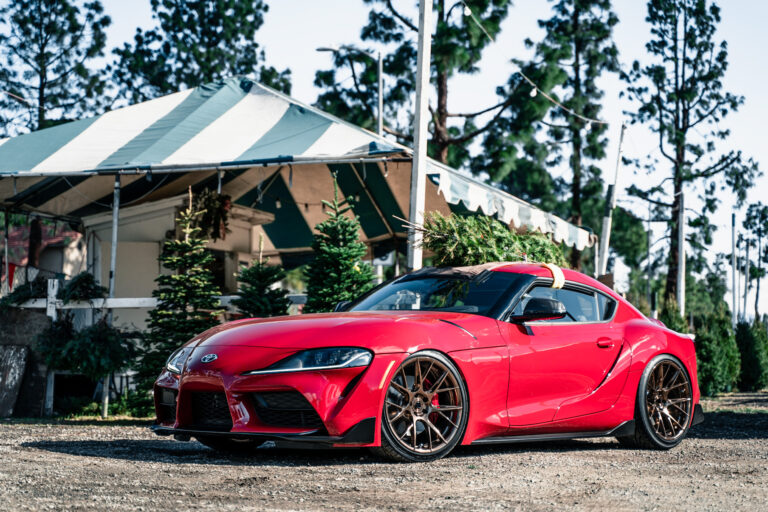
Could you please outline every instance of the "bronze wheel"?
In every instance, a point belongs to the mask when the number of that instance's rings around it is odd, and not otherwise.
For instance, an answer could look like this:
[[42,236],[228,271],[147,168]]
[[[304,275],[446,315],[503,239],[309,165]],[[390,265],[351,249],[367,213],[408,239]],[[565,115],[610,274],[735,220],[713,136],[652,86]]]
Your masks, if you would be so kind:
[[682,441],[690,426],[693,409],[692,390],[689,374],[682,363],[676,358],[669,355],[660,355],[653,359],[647,366],[640,381],[636,403],[635,426],[635,434],[618,439],[622,444],[632,447],[667,449],[674,447]]
[[442,354],[430,352],[416,353],[404,361],[392,377],[386,392],[382,418],[382,450],[384,455],[397,460],[418,461],[434,460],[447,454],[461,440],[467,423],[468,399],[464,383],[454,365]]
[[656,435],[667,442],[674,442],[685,433],[689,424],[692,410],[692,399],[691,386],[686,373],[676,361],[668,359],[657,362],[652,370],[646,385],[646,397],[645,404],[648,416],[651,421]]

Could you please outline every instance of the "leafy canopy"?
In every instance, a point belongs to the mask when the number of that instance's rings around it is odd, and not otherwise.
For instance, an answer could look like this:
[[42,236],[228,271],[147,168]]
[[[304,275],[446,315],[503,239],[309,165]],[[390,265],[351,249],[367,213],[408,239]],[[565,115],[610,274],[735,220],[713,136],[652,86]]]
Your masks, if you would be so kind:
[[0,7],[0,89],[7,93],[0,95],[0,132],[10,136],[28,130],[37,130],[72,120],[93,112],[102,106],[105,87],[102,71],[90,65],[93,60],[102,56],[106,43],[106,29],[111,23],[110,17],[104,15],[101,2],[97,0],[86,1],[58,0],[13,0]]
[[265,53],[256,40],[257,31],[262,26],[268,7],[263,0],[150,0],[158,26],[149,30],[137,29],[133,42],[113,50],[116,58],[110,69],[123,97],[134,103],[237,75],[245,75],[284,92],[290,93],[290,70],[279,71],[264,64]]

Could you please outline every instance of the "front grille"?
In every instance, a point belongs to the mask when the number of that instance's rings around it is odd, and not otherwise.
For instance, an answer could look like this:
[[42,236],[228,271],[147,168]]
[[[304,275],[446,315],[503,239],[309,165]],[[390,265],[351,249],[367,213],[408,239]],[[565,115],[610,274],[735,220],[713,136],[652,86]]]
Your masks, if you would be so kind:
[[164,388],[158,388],[157,391],[158,404],[157,411],[157,418],[159,423],[175,423],[176,419],[176,399],[177,391],[172,389]]
[[269,392],[253,393],[252,396],[258,417],[264,424],[283,427],[304,428],[320,429],[324,426],[319,416],[315,410],[302,394],[296,391],[288,391],[284,392]]
[[205,430],[220,431],[228,431],[232,429],[233,424],[226,396],[224,392],[190,392],[189,401],[191,408],[191,415],[194,428]]

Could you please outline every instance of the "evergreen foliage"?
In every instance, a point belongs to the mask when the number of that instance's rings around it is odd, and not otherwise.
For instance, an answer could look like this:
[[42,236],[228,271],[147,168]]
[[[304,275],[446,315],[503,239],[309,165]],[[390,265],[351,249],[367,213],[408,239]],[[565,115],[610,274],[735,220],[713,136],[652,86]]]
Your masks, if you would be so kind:
[[263,0],[151,0],[153,15],[159,25],[149,30],[137,29],[134,41],[114,50],[116,61],[109,67],[120,90],[120,95],[133,103],[139,102],[183,89],[217,81],[235,75],[246,75],[283,92],[290,93],[290,70],[279,71],[264,64],[264,51],[256,41],[257,30],[262,26],[268,7]]
[[[676,296],[678,263],[678,218],[681,191],[699,186],[705,189],[703,212],[689,223],[694,229],[689,238],[695,252],[711,244],[714,226],[710,221],[726,188],[734,192],[741,203],[758,172],[756,163],[743,157],[740,151],[733,149],[722,153],[717,150],[717,141],[726,140],[730,132],[719,127],[720,121],[743,104],[743,98],[723,90],[723,80],[728,64],[727,44],[715,41],[715,33],[720,20],[720,8],[710,0],[649,0],[646,20],[651,26],[651,39],[646,45],[650,63],[643,65],[636,60],[624,78],[628,81],[628,94],[639,107],[627,113],[633,122],[647,124],[658,136],[659,152],[669,171],[655,185],[644,189],[634,185],[628,191],[640,198],[653,200],[660,217],[668,219],[670,246],[666,264],[667,268],[665,298],[670,299]],[[649,156],[642,162],[636,160],[635,165],[653,175],[661,166],[657,157]]]
[[757,250],[756,265],[751,265],[750,270],[750,278],[756,279],[755,314],[755,318],[760,318],[759,308],[760,288],[761,281],[766,272],[763,264],[768,262],[768,246],[763,246],[763,235],[768,233],[768,207],[761,202],[748,205],[744,227],[755,237],[757,244]]
[[215,241],[219,239],[225,239],[227,234],[231,232],[228,228],[229,214],[232,207],[231,196],[222,194],[207,188],[203,188],[195,197],[195,202],[194,209],[202,213],[195,219],[195,226],[200,228],[200,235]]
[[486,216],[463,216],[452,214],[446,217],[437,212],[432,212],[425,220],[423,230],[423,247],[434,253],[433,264],[437,266],[466,266],[500,261],[522,261],[525,255],[529,261],[552,263],[561,266],[566,266],[566,262],[560,247],[551,241],[550,237],[537,233],[517,234],[499,221]]
[[316,226],[317,233],[313,235],[312,248],[314,252],[314,259],[304,272],[307,278],[307,301],[303,312],[323,312],[332,311],[338,302],[354,300],[373,286],[373,272],[371,266],[362,261],[366,253],[366,245],[359,240],[359,222],[357,217],[351,218],[344,214],[351,209],[346,198],[339,199],[338,183],[334,179],[334,200],[331,202],[323,200],[323,204],[330,210],[326,212],[329,218]]
[[736,340],[741,356],[741,372],[739,378],[739,390],[744,391],[759,391],[768,386],[768,334],[765,324],[757,321],[751,324],[744,322],[738,322],[736,329]]
[[722,304],[714,314],[708,315],[702,326],[696,331],[695,345],[698,369],[698,382],[701,393],[706,396],[713,396],[721,392],[729,392],[736,388],[739,377],[741,362],[741,358],[734,334],[730,314]]
[[[601,210],[602,181],[600,167],[595,163],[605,158],[607,124],[590,124],[563,110],[555,107],[544,98],[530,98],[531,86],[515,72],[510,79],[507,88],[498,91],[515,99],[515,103],[505,115],[506,119],[490,131],[485,141],[486,146],[514,157],[498,171],[494,172],[496,179],[520,178],[519,173],[512,173],[520,164],[523,170],[531,166],[543,176],[542,167],[557,165],[562,159],[561,148],[567,146],[569,150],[570,183],[563,183],[566,200],[562,206],[567,218],[577,226],[583,225],[585,206],[595,213]],[[598,85],[598,79],[608,73],[618,71],[618,51],[613,41],[612,30],[619,20],[611,9],[611,0],[559,0],[554,3],[552,18],[539,21],[539,26],[546,31],[544,37],[537,45],[527,39],[526,45],[535,47],[535,59],[538,76],[534,81],[543,88],[552,89],[563,105],[577,114],[593,119],[600,117],[603,92]],[[541,123],[537,123],[543,112],[548,112],[548,141],[538,142],[533,135]],[[572,268],[581,270],[581,252],[573,248],[569,262]],[[520,132],[509,130],[521,121],[531,123],[527,136],[521,139]],[[496,161],[486,161],[484,167],[495,167]],[[525,108],[541,111],[531,115]],[[593,205],[583,205],[585,199],[593,201]],[[516,160],[521,145],[521,161]]]
[[689,329],[688,325],[682,317],[678,305],[676,301],[672,300],[665,300],[662,305],[659,315],[659,320],[668,328],[673,331],[680,333],[686,333]]
[[106,85],[100,70],[89,67],[90,63],[102,56],[106,43],[106,29],[111,23],[110,17],[103,15],[102,3],[97,0],[76,1],[70,0],[13,0],[0,8],[0,89],[16,96],[0,93],[0,134],[14,135],[21,131],[41,129],[75,119],[100,107]]
[[218,324],[218,317],[221,313],[219,299],[220,291],[213,283],[213,276],[209,268],[213,258],[205,248],[208,241],[200,236],[200,228],[194,225],[203,212],[195,210],[190,190],[190,199],[185,209],[180,212],[177,222],[180,232],[180,238],[166,241],[159,259],[162,266],[171,273],[159,275],[156,281],[159,287],[152,293],[158,300],[158,306],[149,313],[149,330],[146,347],[141,357],[139,372],[140,388],[148,390],[171,352],[202,332]]
[[[511,0],[469,0],[447,3],[442,0],[433,0],[433,17],[436,25],[427,29],[432,30],[431,73],[436,101],[430,128],[429,155],[440,161],[459,168],[467,161],[469,144],[493,125],[512,102],[505,100],[477,112],[463,113],[448,111],[450,80],[458,75],[476,73],[484,50],[490,43],[484,31],[495,37],[500,33],[500,27],[512,4]],[[384,97],[386,130],[406,144],[412,141],[410,119],[400,114],[409,109],[413,90],[415,91],[417,50],[418,23],[396,9],[391,0],[363,0],[371,6],[367,23],[361,30],[361,40],[393,47],[393,51],[384,57],[385,89]],[[316,72],[315,85],[325,90],[318,98],[316,105],[320,108],[361,126],[371,129],[375,127],[376,114],[372,106],[377,104],[377,61],[358,51],[342,49],[334,54],[334,69]],[[348,87],[341,84],[337,73],[346,75],[351,68],[353,81]],[[463,4],[469,7],[482,28],[464,11]]]
[[93,379],[100,379],[112,373],[124,370],[132,363],[136,352],[134,340],[135,333],[122,333],[108,324],[105,317],[80,331],[75,330],[72,321],[72,315],[68,313],[56,321],[38,337],[37,348],[41,353],[47,366],[52,369],[68,371],[84,375]]
[[65,304],[69,302],[82,301],[86,301],[94,299],[105,298],[107,295],[107,289],[98,284],[93,274],[86,272],[82,272],[65,283],[65,286],[59,291],[58,298],[62,300]]
[[290,302],[287,297],[288,291],[281,288],[273,289],[272,286],[285,278],[286,274],[281,265],[268,265],[268,261],[253,261],[251,267],[242,267],[238,275],[238,282],[240,283],[239,296],[233,303],[242,313],[249,317],[266,317],[286,315]]

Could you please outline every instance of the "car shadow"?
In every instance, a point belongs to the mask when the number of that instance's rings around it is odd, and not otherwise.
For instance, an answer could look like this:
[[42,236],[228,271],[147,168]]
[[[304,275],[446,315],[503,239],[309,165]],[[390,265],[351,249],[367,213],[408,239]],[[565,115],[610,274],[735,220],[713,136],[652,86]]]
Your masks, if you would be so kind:
[[[132,461],[216,465],[249,466],[328,466],[350,464],[381,464],[389,463],[367,450],[358,448],[338,449],[297,449],[277,447],[264,447],[240,454],[216,452],[195,441],[181,442],[168,439],[118,439],[110,441],[96,440],[66,441],[39,441],[22,443],[21,447],[78,456],[120,459]],[[744,440],[768,438],[768,413],[744,413],[728,411],[706,413],[705,422],[692,428],[687,436],[698,439]],[[615,440],[597,442],[582,439],[542,442],[516,443],[458,447],[451,456],[458,457],[472,457],[493,453],[550,452],[554,453],[619,449],[626,450]]]
[[332,465],[377,463],[382,461],[367,450],[356,448],[328,449],[293,449],[277,447],[257,448],[240,454],[214,451],[195,441],[181,442],[170,439],[116,439],[111,441],[97,440],[67,441],[40,441],[20,443],[23,448],[35,449],[76,456],[108,458],[142,462],[245,466],[290,466],[313,465]]
[[768,412],[749,413],[730,411],[705,412],[705,419],[703,423],[692,428],[688,434],[690,438],[709,439],[737,440],[754,439],[768,439]]

